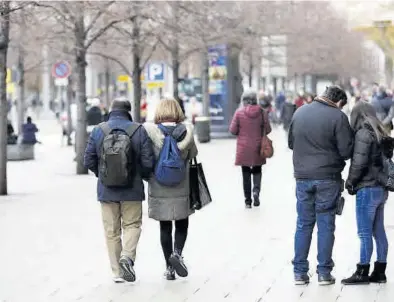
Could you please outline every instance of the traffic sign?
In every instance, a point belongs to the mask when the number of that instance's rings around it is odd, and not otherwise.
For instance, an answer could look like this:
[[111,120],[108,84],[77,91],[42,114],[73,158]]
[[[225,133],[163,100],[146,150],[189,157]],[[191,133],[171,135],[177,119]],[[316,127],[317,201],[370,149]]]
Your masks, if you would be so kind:
[[52,66],[52,76],[56,78],[61,79],[68,78],[71,74],[71,65],[66,61],[59,61]]
[[148,65],[147,74],[148,81],[164,81],[164,64],[162,63],[152,63]]

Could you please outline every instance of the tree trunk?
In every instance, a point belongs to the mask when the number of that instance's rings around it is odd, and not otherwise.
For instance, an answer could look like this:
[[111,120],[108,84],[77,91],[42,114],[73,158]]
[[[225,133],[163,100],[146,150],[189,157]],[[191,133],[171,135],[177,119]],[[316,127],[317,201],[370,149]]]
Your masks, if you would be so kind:
[[210,106],[209,83],[209,64],[208,55],[207,51],[203,51],[201,55],[202,71],[202,77],[201,75],[202,83],[203,104],[203,115],[207,117],[210,117],[210,110],[209,112]]
[[105,70],[105,75],[104,73],[105,80],[104,78],[105,84],[105,106],[108,111],[111,102],[110,95],[110,72],[109,61],[110,60],[106,59]]
[[7,52],[9,41],[10,18],[9,14],[10,2],[4,1],[0,3],[0,195],[7,195],[7,119],[8,107],[6,93],[6,84],[7,62]]
[[76,169],[76,174],[88,174],[88,169],[84,168],[83,160],[87,142],[87,124],[86,120],[87,116],[86,107],[86,69],[87,63],[86,58],[87,50],[85,46],[85,32],[84,15],[83,13],[77,16],[77,20],[75,26],[75,38],[76,43],[75,52],[77,80],[76,85],[77,118],[76,129],[76,160],[77,164]]
[[25,113],[27,108],[25,102],[25,90],[24,67],[24,51],[21,45],[20,44],[19,51],[17,69],[17,86],[18,84],[17,91],[18,91],[17,98],[17,115],[18,135],[21,136],[22,134],[22,128],[24,121]]
[[251,55],[249,58],[248,75],[248,80],[249,88],[252,88],[253,82],[253,63]]
[[179,80],[179,71],[180,67],[179,56],[179,44],[177,38],[174,42],[174,46],[171,52],[172,60],[173,81],[173,96],[177,101],[179,98],[179,90],[178,86]]
[[67,118],[68,116],[67,123],[67,145],[70,146],[72,145],[71,135],[73,130],[72,124],[73,124],[71,109],[71,105],[73,100],[72,79],[71,75],[68,80],[68,84],[66,93],[67,109]]
[[142,94],[141,79],[141,62],[140,51],[138,43],[140,39],[140,30],[138,24],[137,18],[133,18],[133,43],[132,47],[133,59],[133,73],[132,77],[133,83],[133,91],[134,103],[132,107],[133,109],[133,120],[136,122],[140,122],[141,118],[141,111],[140,107]]

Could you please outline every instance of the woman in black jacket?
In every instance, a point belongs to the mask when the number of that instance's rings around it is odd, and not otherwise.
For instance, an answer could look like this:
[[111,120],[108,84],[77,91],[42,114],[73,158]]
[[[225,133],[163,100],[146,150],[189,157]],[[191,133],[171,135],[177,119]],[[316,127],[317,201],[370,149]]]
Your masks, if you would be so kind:
[[[356,195],[356,214],[358,234],[361,243],[360,250],[360,260],[355,273],[349,278],[342,280],[342,283],[346,285],[354,284],[385,283],[386,279],[385,273],[387,262],[388,244],[384,224],[384,209],[388,194],[383,183],[385,178],[387,179],[383,161],[383,153],[388,154],[384,148],[384,141],[390,140],[384,127],[378,119],[374,108],[368,103],[363,101],[359,101],[352,110],[351,117],[351,125],[355,133],[355,145],[348,177],[346,184],[346,188],[351,195]],[[376,243],[377,259],[372,275],[369,277],[370,262],[373,250],[373,239],[374,238]]]

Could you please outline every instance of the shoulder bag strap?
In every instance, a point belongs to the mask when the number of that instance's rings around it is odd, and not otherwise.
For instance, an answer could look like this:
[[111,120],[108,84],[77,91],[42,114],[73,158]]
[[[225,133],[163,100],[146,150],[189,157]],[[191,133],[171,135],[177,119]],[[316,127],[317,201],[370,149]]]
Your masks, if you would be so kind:
[[125,131],[130,138],[135,134],[135,133],[141,126],[140,124],[136,123],[133,122],[132,124],[127,127]]
[[107,122],[102,122],[104,123],[101,123],[97,126],[104,132],[104,136],[106,136],[110,134],[112,130],[108,124]]

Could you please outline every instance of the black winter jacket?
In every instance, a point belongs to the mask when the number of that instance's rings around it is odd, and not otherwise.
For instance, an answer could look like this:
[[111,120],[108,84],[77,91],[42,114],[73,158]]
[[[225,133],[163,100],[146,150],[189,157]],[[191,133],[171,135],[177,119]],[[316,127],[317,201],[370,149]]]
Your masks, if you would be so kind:
[[346,187],[349,191],[350,194],[354,194],[360,189],[366,187],[381,186],[382,180],[385,176],[383,160],[383,150],[377,139],[375,134],[369,124],[364,124],[361,128],[357,130],[355,137],[355,142],[353,155],[351,161],[351,165],[349,170],[348,179],[346,183]]

